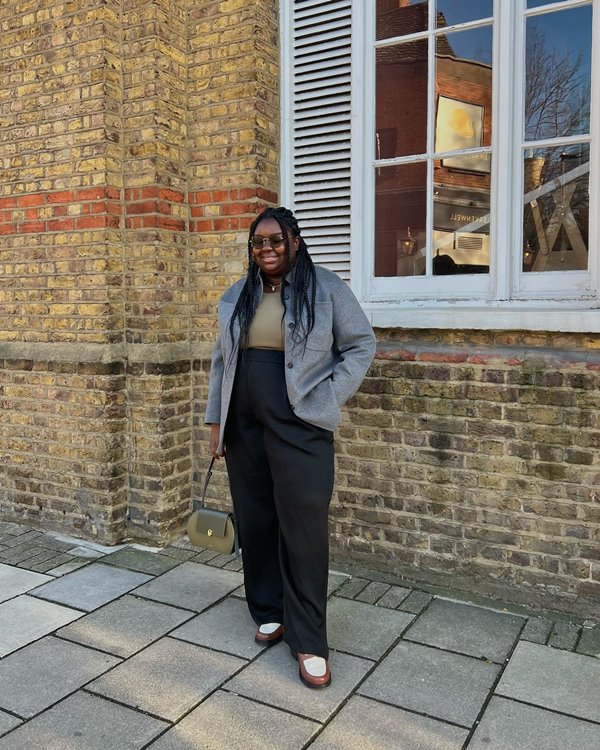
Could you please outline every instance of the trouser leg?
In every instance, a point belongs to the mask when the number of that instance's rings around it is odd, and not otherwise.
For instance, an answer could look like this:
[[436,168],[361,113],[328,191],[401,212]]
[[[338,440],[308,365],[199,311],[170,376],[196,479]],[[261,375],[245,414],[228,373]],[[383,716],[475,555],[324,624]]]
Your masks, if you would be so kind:
[[273,496],[273,483],[263,443],[263,427],[252,415],[248,407],[245,378],[242,370],[237,377],[225,435],[226,461],[243,558],[243,565],[246,599],[250,613],[257,625],[269,622],[283,622],[283,587],[279,561],[279,524]]

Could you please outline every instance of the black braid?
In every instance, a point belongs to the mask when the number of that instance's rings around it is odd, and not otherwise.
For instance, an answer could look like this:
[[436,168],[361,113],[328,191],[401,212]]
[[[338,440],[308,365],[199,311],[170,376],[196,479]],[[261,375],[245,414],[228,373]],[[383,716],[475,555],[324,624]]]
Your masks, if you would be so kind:
[[[240,327],[240,347],[246,347],[249,330],[256,311],[257,303],[255,291],[259,270],[253,259],[251,240],[257,226],[263,219],[274,219],[279,225],[285,241],[286,274],[290,268],[290,233],[292,238],[299,237],[299,244],[296,255],[295,270],[291,286],[291,299],[293,316],[296,324],[294,335],[295,345],[305,342],[314,325],[315,317],[316,277],[315,268],[305,241],[300,235],[300,229],[293,213],[284,207],[266,209],[257,216],[250,227],[248,245],[248,266],[246,280],[235,306],[229,326],[229,330],[233,349],[234,340],[234,326],[236,319]],[[285,309],[284,286],[282,282],[280,293]]]

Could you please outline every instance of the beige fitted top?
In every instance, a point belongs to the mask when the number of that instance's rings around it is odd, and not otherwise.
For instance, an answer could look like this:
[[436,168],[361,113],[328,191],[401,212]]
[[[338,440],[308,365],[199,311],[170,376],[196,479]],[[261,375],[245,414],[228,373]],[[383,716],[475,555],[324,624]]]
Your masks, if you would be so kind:
[[274,293],[264,293],[261,301],[257,309],[249,330],[248,348],[255,348],[277,350],[284,351],[283,321],[284,309],[279,292]]

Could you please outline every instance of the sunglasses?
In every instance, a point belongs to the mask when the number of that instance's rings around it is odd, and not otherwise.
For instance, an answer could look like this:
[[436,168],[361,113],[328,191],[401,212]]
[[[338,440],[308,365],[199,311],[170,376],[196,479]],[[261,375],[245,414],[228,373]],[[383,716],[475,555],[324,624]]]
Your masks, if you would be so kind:
[[284,244],[284,237],[280,234],[273,234],[266,237],[263,237],[259,235],[254,235],[251,239],[251,244],[253,248],[258,249],[262,249],[267,241],[272,249],[273,248],[279,247]]

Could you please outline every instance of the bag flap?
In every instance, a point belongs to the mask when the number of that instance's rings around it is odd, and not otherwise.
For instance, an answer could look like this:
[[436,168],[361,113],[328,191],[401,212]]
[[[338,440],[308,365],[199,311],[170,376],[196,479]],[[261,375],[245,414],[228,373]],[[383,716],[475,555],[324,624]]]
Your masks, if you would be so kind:
[[231,514],[224,511],[215,510],[203,507],[195,511],[196,521],[196,528],[198,533],[205,534],[209,536],[215,535],[223,538],[227,532],[227,523],[231,516]]

